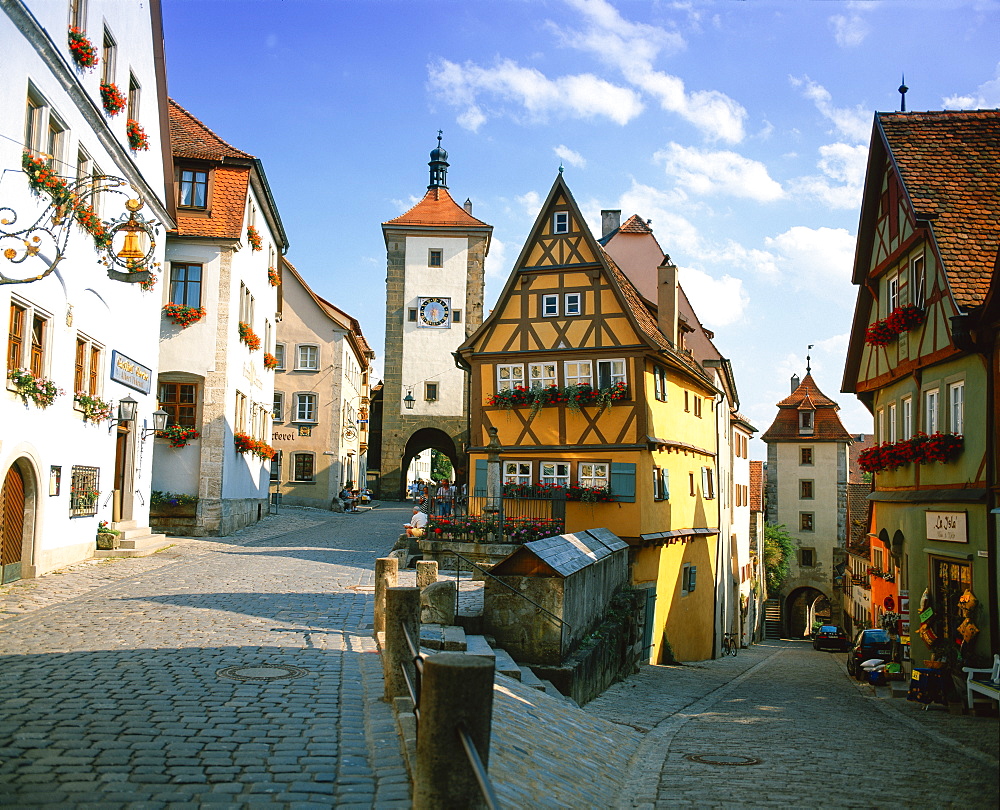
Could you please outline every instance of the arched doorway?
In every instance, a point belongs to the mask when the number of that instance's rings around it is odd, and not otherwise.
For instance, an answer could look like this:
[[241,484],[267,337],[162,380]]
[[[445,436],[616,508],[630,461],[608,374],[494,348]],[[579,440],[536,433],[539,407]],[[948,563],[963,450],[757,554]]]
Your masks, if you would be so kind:
[[0,495],[0,569],[0,583],[8,583],[22,578],[25,566],[31,565],[36,489],[34,476],[29,466],[19,459],[7,470]]
[[465,461],[464,457],[460,459],[453,440],[446,432],[432,428],[423,428],[411,435],[406,444],[400,469],[403,473],[400,477],[400,484],[397,496],[399,500],[404,500],[407,482],[407,471],[413,458],[426,449],[437,450],[445,455],[451,461],[457,483],[460,485],[465,482]]
[[811,635],[813,626],[816,622],[829,623],[831,606],[829,599],[822,591],[812,587],[802,587],[792,591],[786,599],[786,623],[788,638],[802,638]]

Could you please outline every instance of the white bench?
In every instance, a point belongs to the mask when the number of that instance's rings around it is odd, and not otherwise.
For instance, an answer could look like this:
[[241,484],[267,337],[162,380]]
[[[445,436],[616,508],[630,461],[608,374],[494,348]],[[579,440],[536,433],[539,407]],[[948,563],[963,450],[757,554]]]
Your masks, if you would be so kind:
[[[973,706],[973,693],[978,692],[1000,704],[1000,654],[995,654],[992,669],[982,669],[963,667],[963,671],[967,673],[967,704],[970,710]],[[976,675],[985,676],[976,679]]]

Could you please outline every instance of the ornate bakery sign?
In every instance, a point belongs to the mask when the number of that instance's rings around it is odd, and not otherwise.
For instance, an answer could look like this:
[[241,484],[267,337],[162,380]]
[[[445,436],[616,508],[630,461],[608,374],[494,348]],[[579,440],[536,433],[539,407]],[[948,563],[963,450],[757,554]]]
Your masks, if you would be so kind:
[[934,540],[944,542],[968,543],[967,514],[963,512],[941,512],[929,511],[925,513],[926,519],[926,536],[928,540]]

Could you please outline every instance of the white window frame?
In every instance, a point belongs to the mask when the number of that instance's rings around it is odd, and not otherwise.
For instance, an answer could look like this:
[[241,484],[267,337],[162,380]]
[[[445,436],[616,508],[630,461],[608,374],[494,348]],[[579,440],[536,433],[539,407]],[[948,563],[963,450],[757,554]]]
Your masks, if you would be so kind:
[[928,435],[938,432],[940,428],[940,388],[935,388],[924,391],[924,410],[923,431]]
[[[292,421],[297,423],[316,424],[319,403],[318,398],[318,394],[314,392],[298,392],[294,394],[294,409]],[[305,403],[312,403],[304,408]]]
[[[627,385],[627,361],[623,358],[614,358],[612,359],[596,361],[596,366],[597,388],[614,386],[618,381]],[[608,368],[609,386],[601,386],[602,367]],[[620,363],[620,367],[615,365]]]
[[714,469],[710,467],[701,467],[702,483],[702,494],[705,499],[712,499],[716,498],[715,491]]
[[596,488],[606,488],[610,486],[610,463],[606,462],[578,462],[577,479],[580,486]]
[[899,297],[899,276],[896,272],[886,278],[886,295],[887,315],[899,307],[900,298]]
[[910,291],[911,302],[918,307],[924,307],[926,292],[926,263],[925,256],[921,255],[912,258],[910,264]]
[[887,415],[888,441],[895,444],[898,440],[897,433],[897,406],[895,402],[888,404]]
[[[320,367],[320,346],[317,344],[296,344],[295,357],[295,371],[319,371]],[[311,349],[315,351],[314,360],[314,364],[310,365],[303,362],[303,350],[308,350]]]
[[280,391],[274,391],[273,398],[273,413],[272,420],[279,423],[284,421],[283,415],[284,413],[284,392]]
[[582,293],[576,292],[573,292],[564,294],[564,315],[568,317],[573,316],[578,316],[582,314]]
[[497,364],[496,368],[497,380],[497,391],[512,390],[517,387],[525,387],[524,368],[524,364]]
[[542,317],[559,317],[559,298],[558,294],[543,294],[541,297],[541,313]]
[[653,466],[653,486],[654,500],[669,500],[669,469]]
[[666,369],[659,365],[653,365],[654,392],[654,397],[657,401],[668,402],[667,377]]
[[964,380],[948,385],[948,392],[949,421],[948,428],[951,433],[960,434],[964,433],[964,389],[965,385]]
[[530,389],[545,388],[558,385],[558,361],[548,361],[550,362],[528,363],[528,384]]
[[568,211],[557,211],[553,213],[552,230],[552,234],[568,234],[570,231],[570,215]]
[[814,430],[814,420],[815,412],[811,409],[803,409],[799,411],[799,433],[812,433]]
[[885,417],[883,408],[877,408],[876,413],[875,427],[876,429],[876,442],[881,443],[886,441],[885,430]]
[[503,462],[503,484],[512,484],[517,485],[530,486],[532,481],[531,466],[531,462],[526,462],[512,461],[508,460]]
[[[593,361],[589,360],[582,360],[564,361],[563,369],[565,384],[568,387],[574,385],[587,385],[593,387]],[[582,373],[584,365],[586,368],[586,373]]]
[[901,422],[900,439],[904,441],[912,438],[913,433],[912,426],[912,397],[906,396],[901,399]]
[[286,358],[285,343],[276,343],[274,349],[274,355],[277,361],[276,371],[284,371],[286,368]]
[[242,391],[236,390],[234,420],[235,426],[234,431],[243,433],[247,432],[247,422],[248,398]]
[[543,461],[539,463],[539,483],[557,485],[565,488],[570,486],[570,462]]
[[69,140],[69,130],[63,119],[52,107],[43,94],[29,83],[26,102],[25,138],[24,146],[36,159],[44,154],[51,155],[46,160],[47,165],[60,175],[65,174],[63,163],[65,148]]

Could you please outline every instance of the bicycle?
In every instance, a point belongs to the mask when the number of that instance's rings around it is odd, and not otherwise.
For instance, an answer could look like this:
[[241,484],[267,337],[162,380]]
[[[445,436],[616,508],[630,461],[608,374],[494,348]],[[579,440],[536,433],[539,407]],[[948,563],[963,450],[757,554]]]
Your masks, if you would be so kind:
[[739,642],[735,634],[728,633],[724,633],[722,645],[723,656],[730,655],[736,658],[739,648]]

